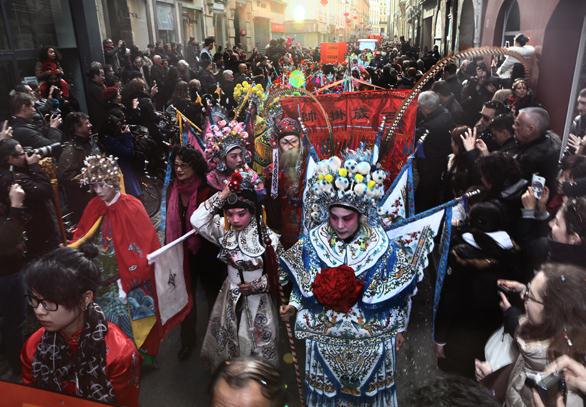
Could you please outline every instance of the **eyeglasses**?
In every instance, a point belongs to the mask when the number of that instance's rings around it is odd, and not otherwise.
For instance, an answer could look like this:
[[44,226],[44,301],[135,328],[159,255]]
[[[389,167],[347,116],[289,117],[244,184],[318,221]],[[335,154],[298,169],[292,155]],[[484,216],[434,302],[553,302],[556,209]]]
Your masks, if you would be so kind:
[[28,305],[34,309],[36,309],[37,308],[40,303],[46,311],[54,312],[52,311],[57,311],[58,307],[58,304],[44,299],[39,298],[31,294],[27,294],[29,295],[25,295]]
[[174,168],[185,169],[190,167],[188,163],[176,163],[178,162],[174,163]]
[[543,302],[539,300],[536,299],[530,292],[530,284],[528,283],[526,287],[525,291],[523,295],[523,300],[526,301],[531,301],[538,304],[543,305]]

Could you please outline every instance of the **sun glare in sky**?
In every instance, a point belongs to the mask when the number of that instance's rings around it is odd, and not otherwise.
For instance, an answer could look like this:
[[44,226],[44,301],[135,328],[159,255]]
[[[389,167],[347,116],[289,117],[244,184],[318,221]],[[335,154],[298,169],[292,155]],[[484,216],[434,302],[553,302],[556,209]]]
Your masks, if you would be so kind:
[[296,4],[293,11],[293,16],[295,21],[302,21],[305,19],[306,11],[305,7],[301,4]]

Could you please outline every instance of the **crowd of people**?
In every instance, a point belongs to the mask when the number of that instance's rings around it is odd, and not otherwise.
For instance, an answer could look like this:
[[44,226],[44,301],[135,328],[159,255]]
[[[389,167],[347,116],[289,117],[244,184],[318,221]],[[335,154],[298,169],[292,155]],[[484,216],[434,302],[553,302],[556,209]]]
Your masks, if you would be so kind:
[[[209,310],[201,350],[202,363],[212,371],[212,405],[282,406],[284,395],[279,372],[279,323],[293,321],[295,336],[305,346],[305,405],[396,406],[396,353],[407,339],[412,298],[422,277],[406,252],[389,239],[376,212],[386,174],[371,153],[363,148],[339,152],[316,163],[316,175],[305,182],[304,171],[309,151],[302,122],[279,114],[265,119],[239,96],[244,86],[250,94],[289,86],[288,75],[296,69],[304,74],[306,89],[335,93],[343,90],[410,89],[442,57],[437,49],[420,51],[403,38],[364,51],[351,41],[345,64],[320,64],[319,48],[307,49],[290,39],[272,40],[263,51],[217,46],[212,36],[200,45],[192,37],[183,51],[181,44],[150,44],[145,51],[108,38],[103,42],[104,62],[93,61],[87,75],[87,114],[79,111],[55,47],[42,48],[36,68],[37,83],[17,83],[10,95],[10,119],[0,131],[0,304],[2,349],[9,367],[2,378],[93,400],[130,406],[138,406],[141,364],[153,362],[168,331],[179,325],[181,341],[176,357],[188,360],[199,342],[196,327],[196,306]],[[526,77],[536,52],[525,35],[519,33],[511,50],[526,60],[477,58],[451,62],[419,94],[414,146],[416,175],[415,208],[420,213],[474,191],[454,208],[448,269],[434,326],[435,354],[444,374],[411,398],[411,405],[496,406],[585,405],[586,380],[586,89],[579,91],[576,116],[565,143],[551,130],[547,102],[536,98]],[[188,305],[164,320],[157,279],[146,255],[194,230],[182,243],[181,277],[188,293]],[[260,165],[256,156],[262,140],[273,152],[273,161]],[[199,132],[192,143],[180,133],[177,116]],[[198,283],[205,294],[205,305],[194,302]],[[175,287],[176,274],[170,273],[168,284]]]

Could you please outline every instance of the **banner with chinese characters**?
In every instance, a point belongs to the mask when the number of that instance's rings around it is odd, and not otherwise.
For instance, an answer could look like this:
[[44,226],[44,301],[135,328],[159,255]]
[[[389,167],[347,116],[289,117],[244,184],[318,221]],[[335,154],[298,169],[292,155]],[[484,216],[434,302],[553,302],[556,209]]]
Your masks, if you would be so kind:
[[347,51],[347,42],[338,42],[336,43],[320,43],[320,63],[330,64],[334,64],[341,63],[345,62],[345,55]]
[[[382,139],[380,160],[384,169],[388,171],[391,179],[396,177],[413,149],[416,113],[416,102],[412,103],[407,110],[397,130],[391,140],[387,139],[388,130],[404,99],[408,95],[409,90],[367,91],[321,95],[315,96],[326,111],[333,130],[334,140],[334,153],[338,154],[346,148],[356,149],[362,141],[369,149],[373,146],[377,131],[383,117],[386,117],[384,134]],[[327,158],[329,149],[328,142],[328,131],[326,120],[318,106],[311,98],[304,96],[282,98],[281,103],[284,117],[298,118],[300,113],[303,121],[308,130],[308,138],[315,147],[320,159]]]

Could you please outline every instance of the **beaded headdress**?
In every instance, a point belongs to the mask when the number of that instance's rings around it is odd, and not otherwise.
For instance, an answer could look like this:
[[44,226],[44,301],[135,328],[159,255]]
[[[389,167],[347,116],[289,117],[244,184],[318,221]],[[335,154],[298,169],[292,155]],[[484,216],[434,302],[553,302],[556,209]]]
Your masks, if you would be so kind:
[[223,172],[227,169],[225,159],[229,152],[236,148],[240,148],[246,163],[250,164],[251,157],[250,153],[246,148],[249,136],[245,129],[245,124],[241,122],[220,120],[218,123],[211,126],[205,135],[205,155],[209,165],[212,169],[216,169]]
[[308,182],[309,190],[307,194],[305,203],[308,207],[306,224],[318,224],[327,221],[329,209],[333,206],[342,206],[351,208],[366,216],[371,220],[377,218],[377,207],[384,194],[384,182],[388,174],[378,166],[372,164],[372,152],[361,147],[357,150],[348,150],[342,158],[335,156],[318,162],[316,172]]
[[84,163],[85,167],[81,168],[81,173],[79,177],[81,185],[89,185],[97,183],[104,183],[114,187],[118,187],[120,181],[119,177],[120,171],[116,158],[112,156],[96,155],[90,155],[85,158]]

